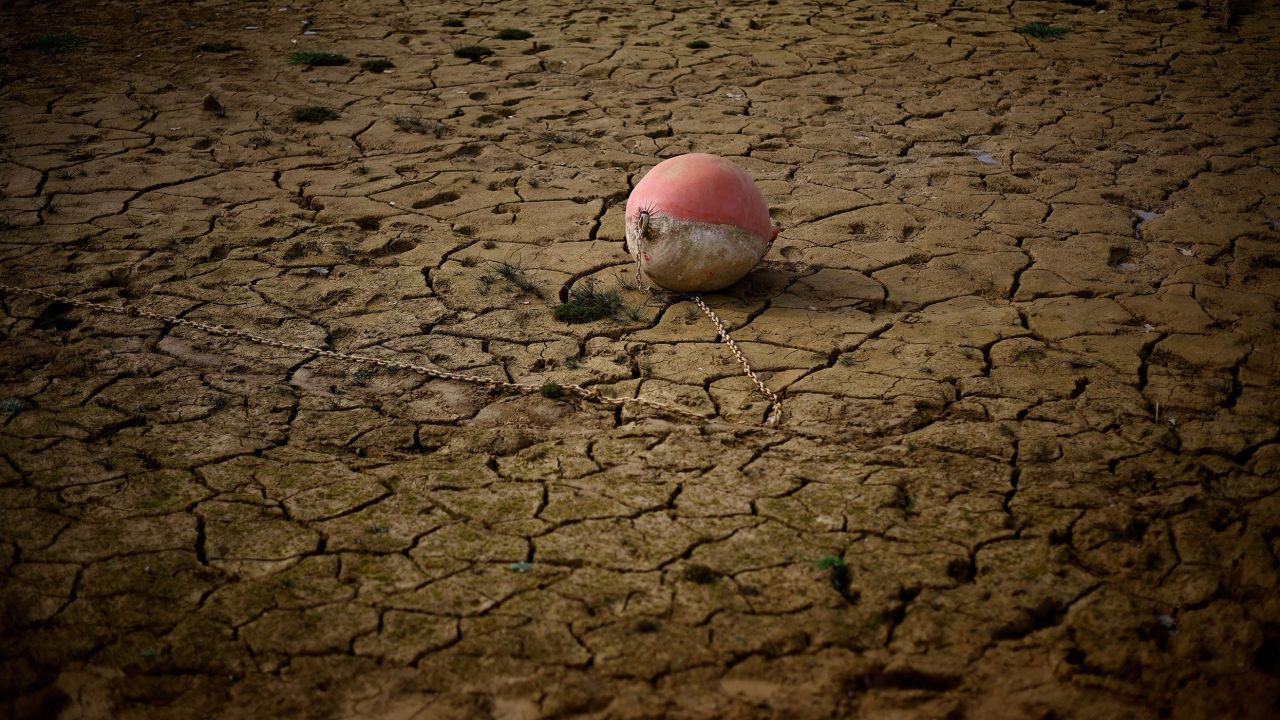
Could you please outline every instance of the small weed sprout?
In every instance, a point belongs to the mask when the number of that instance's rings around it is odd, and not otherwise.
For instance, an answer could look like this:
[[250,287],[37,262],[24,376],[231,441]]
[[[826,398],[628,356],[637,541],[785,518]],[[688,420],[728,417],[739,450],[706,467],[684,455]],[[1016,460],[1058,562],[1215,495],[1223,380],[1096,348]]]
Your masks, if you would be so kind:
[[420,134],[432,133],[439,139],[447,133],[447,127],[441,120],[431,120],[424,118],[416,112],[409,114],[402,114],[394,116],[393,123],[401,131]]
[[639,286],[637,282],[629,278],[624,278],[618,273],[614,273],[615,280],[621,289],[629,291],[635,291],[639,290]]
[[361,68],[365,71],[372,73],[382,73],[395,67],[394,63],[385,59],[374,59],[366,61],[361,64]]
[[465,26],[462,20],[457,18],[447,18],[442,22],[442,26],[448,28],[460,28]]
[[20,411],[24,408],[24,404],[20,399],[14,398],[6,398],[0,401],[0,412],[11,413]]
[[719,573],[713,569],[705,565],[697,564],[690,564],[683,569],[682,574],[683,579],[692,583],[705,585],[714,583],[719,577]]
[[1057,40],[1062,38],[1069,30],[1069,28],[1057,26],[1053,26],[1046,23],[1030,23],[1017,28],[1016,32],[1038,39],[1045,40]]
[[554,400],[562,398],[564,395],[564,388],[559,384],[552,382],[548,382],[540,387],[540,392],[543,397]]
[[583,358],[580,356],[572,356],[564,359],[564,366],[569,369],[580,369],[583,365]]
[[573,289],[570,293],[568,301],[555,307],[552,313],[556,319],[571,324],[589,322],[616,316],[624,307],[617,289],[602,290],[593,279],[587,279],[581,286]]
[[340,66],[349,64],[349,60],[346,56],[336,53],[305,51],[295,51],[288,56],[287,63],[293,65],[305,65],[313,67],[324,66]]
[[312,106],[302,106],[293,108],[291,112],[291,116],[295,121],[316,124],[339,118],[339,113],[334,109],[323,106],[314,105]]
[[484,46],[474,45],[461,47],[453,49],[453,55],[459,58],[474,62],[494,54],[492,50]]
[[540,299],[544,297],[543,293],[536,283],[524,275],[524,270],[517,265],[498,261],[496,265],[498,276],[523,292],[528,293]]
[[514,28],[505,28],[496,33],[496,38],[502,40],[524,40],[532,37],[532,33],[526,30]]
[[251,137],[248,143],[249,148],[258,149],[271,146],[273,144],[273,140],[270,135],[264,131],[255,134]]
[[834,555],[826,555],[817,559],[816,566],[821,570],[828,571],[831,584],[836,591],[847,597],[850,573],[849,569],[842,557]]
[[55,177],[60,180],[67,181],[73,180],[76,176],[76,174],[71,168],[62,168],[55,172]]
[[548,125],[545,130],[538,135],[539,141],[555,144],[582,144],[584,140],[580,134],[572,131],[564,132],[551,130]]
[[700,40],[694,40],[687,43],[687,47],[695,50],[706,49],[711,47],[708,41]]
[[196,49],[201,52],[218,53],[226,53],[243,50],[243,47],[230,42],[221,41],[219,42],[211,42],[200,44]]
[[366,175],[371,171],[367,165],[362,164],[357,166],[353,170],[353,172],[358,175]]

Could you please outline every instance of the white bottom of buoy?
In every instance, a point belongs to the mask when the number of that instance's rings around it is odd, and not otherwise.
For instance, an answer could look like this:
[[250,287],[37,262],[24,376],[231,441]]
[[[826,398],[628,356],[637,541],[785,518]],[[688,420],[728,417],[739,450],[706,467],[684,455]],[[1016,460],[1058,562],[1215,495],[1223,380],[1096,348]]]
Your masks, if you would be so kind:
[[704,292],[722,289],[738,281],[757,265],[772,243],[772,238],[764,238],[735,226],[674,219],[655,213],[644,223],[628,223],[626,229],[628,248],[646,277],[654,283],[668,290],[679,292]]

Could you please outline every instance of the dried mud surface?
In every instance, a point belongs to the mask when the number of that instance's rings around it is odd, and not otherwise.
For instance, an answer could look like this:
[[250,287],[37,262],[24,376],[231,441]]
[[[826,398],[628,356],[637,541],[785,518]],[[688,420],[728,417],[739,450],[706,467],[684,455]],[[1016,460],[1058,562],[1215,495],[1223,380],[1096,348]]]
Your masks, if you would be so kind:
[[[1280,334],[1280,154],[1277,125],[1280,12],[1272,2],[1240,3],[1227,31],[1215,3],[1136,2],[692,3],[161,3],[7,3],[0,89],[0,258],[5,282],[244,328],[281,338],[525,382],[575,382],[719,413],[707,424],[393,373],[6,294],[0,319],[0,707],[6,717],[555,717],[1266,718],[1280,712]],[[622,288],[624,313],[580,326],[554,321],[551,306],[591,279],[608,289],[634,283],[620,223],[627,190],[658,159],[691,150],[731,155],[757,178],[783,230],[762,269],[710,301],[789,408],[782,428],[758,427],[766,409],[690,302]],[[350,64],[314,68],[285,61],[293,50],[343,52]],[[1032,21],[1070,28],[1056,42],[1014,32]],[[321,105],[338,115],[318,124],[292,119],[293,108]],[[493,52],[474,62],[452,52],[474,44]],[[502,28],[528,29],[531,39],[499,40]],[[45,33],[74,33],[83,43],[49,41]],[[360,67],[383,57],[390,73]]]

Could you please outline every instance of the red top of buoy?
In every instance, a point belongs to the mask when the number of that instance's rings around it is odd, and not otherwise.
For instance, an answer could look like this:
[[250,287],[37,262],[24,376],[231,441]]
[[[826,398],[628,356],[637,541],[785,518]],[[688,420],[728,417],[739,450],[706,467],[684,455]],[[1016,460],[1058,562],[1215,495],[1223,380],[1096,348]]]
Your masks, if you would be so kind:
[[628,199],[626,217],[628,222],[634,222],[642,210],[684,220],[736,226],[764,238],[773,239],[777,233],[770,219],[768,209],[762,194],[748,173],[727,159],[704,153],[690,153],[665,160],[654,167],[638,183]]

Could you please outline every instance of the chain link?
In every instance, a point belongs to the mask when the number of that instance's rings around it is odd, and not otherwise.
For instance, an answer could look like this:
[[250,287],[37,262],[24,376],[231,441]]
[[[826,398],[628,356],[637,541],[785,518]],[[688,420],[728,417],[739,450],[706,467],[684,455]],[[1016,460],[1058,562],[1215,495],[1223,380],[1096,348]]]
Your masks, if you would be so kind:
[[770,411],[765,421],[766,425],[776,425],[781,418],[783,407],[782,399],[762,381],[753,370],[748,361],[728,332],[721,321],[708,305],[698,296],[694,295],[690,297],[712,321],[718,332],[718,336],[729,348],[742,368],[744,373],[770,401]]
[[[133,317],[141,317],[172,325],[187,327],[213,335],[239,338],[262,345],[358,363],[413,372],[432,378],[462,382],[526,394],[543,392],[546,385],[510,382],[479,376],[446,371],[412,363],[342,352],[263,336],[225,325],[216,325],[153,312],[130,305],[116,306],[62,296],[43,290],[15,287],[0,282],[0,291],[40,297],[67,305],[104,313]],[[642,398],[620,398],[607,396],[594,389],[575,384],[566,384],[558,387],[588,401],[619,408],[628,405],[642,406],[664,413],[699,421],[706,421],[714,418],[678,406]]]

